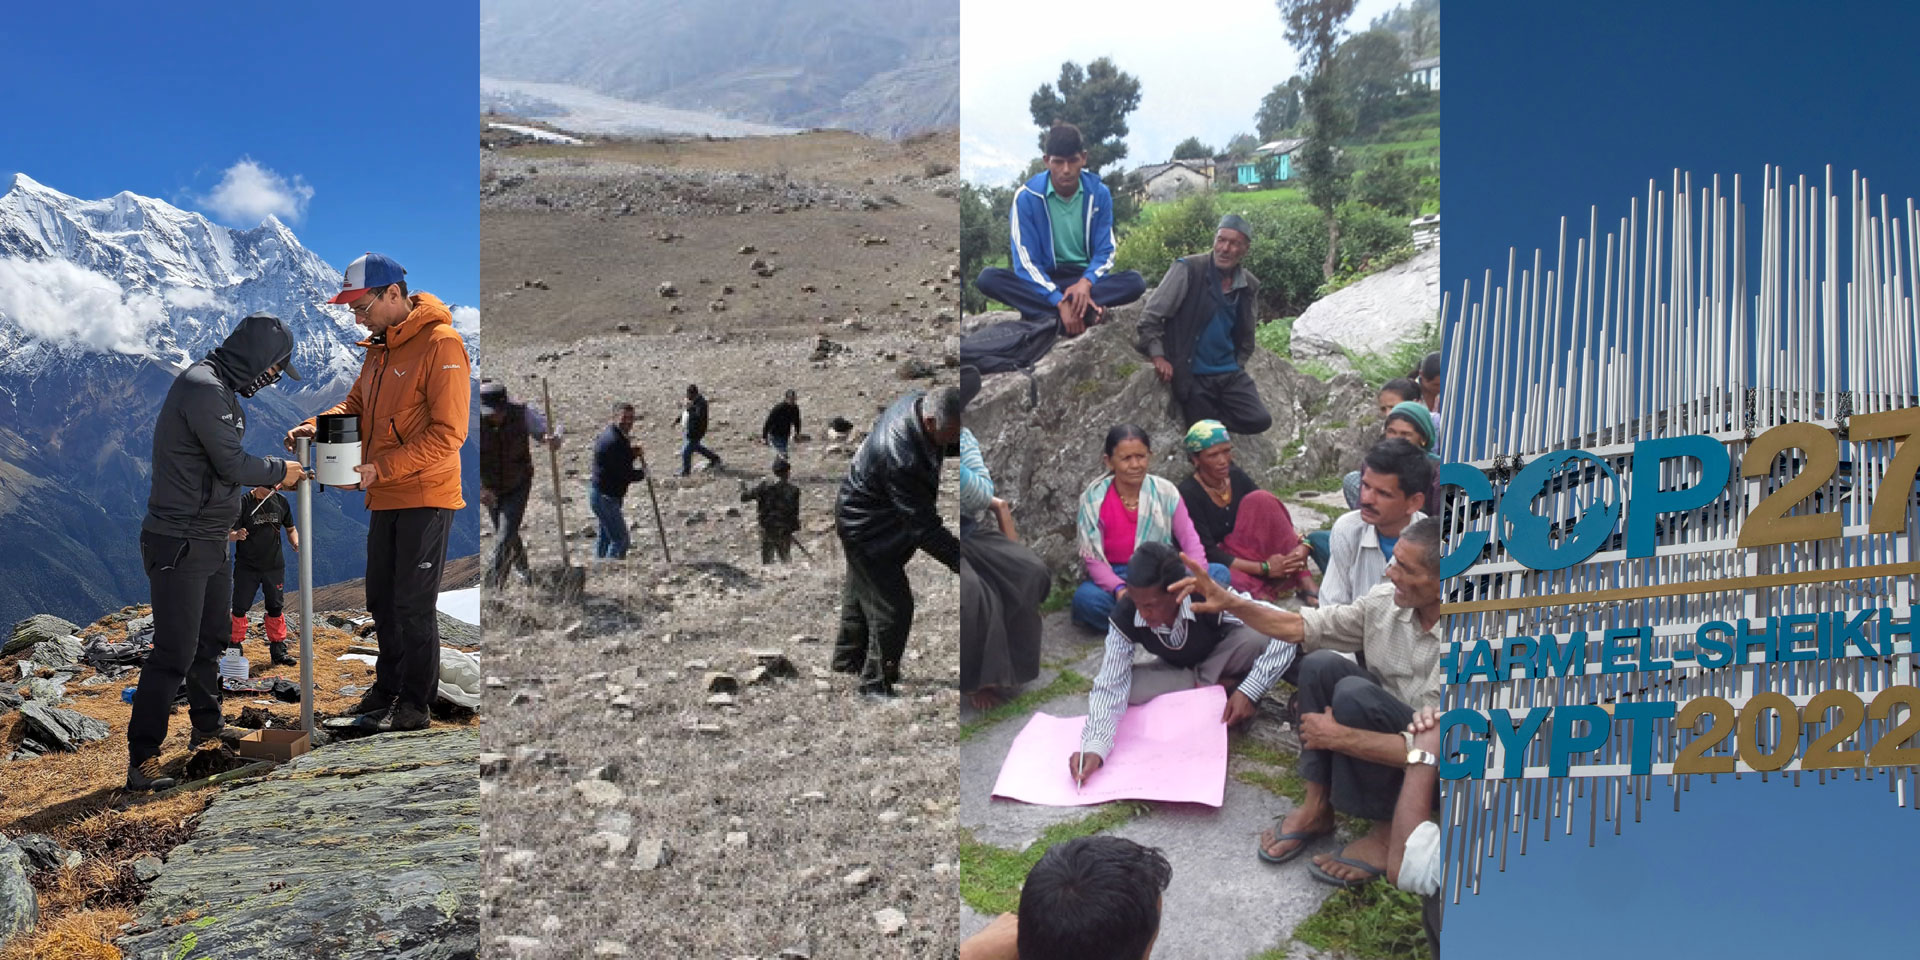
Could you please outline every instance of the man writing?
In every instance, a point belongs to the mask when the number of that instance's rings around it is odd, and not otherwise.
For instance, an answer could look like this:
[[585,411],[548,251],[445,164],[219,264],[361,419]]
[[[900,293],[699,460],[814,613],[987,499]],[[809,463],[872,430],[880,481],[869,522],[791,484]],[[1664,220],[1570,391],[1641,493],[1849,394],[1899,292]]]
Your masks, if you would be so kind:
[[1397,539],[1409,525],[1427,516],[1422,512],[1435,474],[1432,462],[1419,447],[1401,438],[1388,438],[1368,450],[1361,473],[1360,507],[1339,517],[1332,526],[1329,542],[1329,555],[1320,593],[1321,604],[1348,604],[1382,582]]
[[298,461],[250,456],[242,446],[246,420],[236,396],[249,398],[284,375],[300,379],[291,361],[295,340],[278,318],[258,313],[242,320],[219,348],[175,377],[155,421],[152,451],[152,486],[140,538],[143,566],[149,579],[154,620],[153,649],[142,668],[129,719],[127,790],[156,790],[173,786],[173,778],[160,776],[155,766],[166,732],[174,698],[185,680],[192,728],[191,745],[244,733],[223,723],[217,661],[230,639],[229,627],[218,614],[231,605],[232,589],[226,546],[239,509],[242,486],[295,486],[304,473]]
[[1259,434],[1272,427],[1272,419],[1250,375],[1243,369],[1255,349],[1259,283],[1241,264],[1250,249],[1252,229],[1243,217],[1228,213],[1219,223],[1210,255],[1196,255],[1177,259],[1149,298],[1137,326],[1137,349],[1151,360],[1159,379],[1171,386],[1170,413],[1183,427],[1201,420],[1219,420],[1233,434]]
[[511,402],[504,384],[484,381],[481,388],[480,447],[481,497],[495,531],[495,542],[486,577],[486,585],[493,590],[504,586],[510,570],[517,569],[523,577],[530,577],[529,559],[519,532],[532,487],[533,469],[530,441],[545,440],[556,450],[561,442],[557,428],[549,439],[546,419],[529,405]]
[[[1268,638],[1228,612],[1196,612],[1189,599],[1173,588],[1188,575],[1180,554],[1169,544],[1150,542],[1140,545],[1126,567],[1126,594],[1116,603],[1109,622],[1104,659],[1089,696],[1089,716],[1083,730],[1081,750],[1068,757],[1069,771],[1080,784],[1099,770],[1110,753],[1120,718],[1128,706],[1142,704],[1162,694],[1217,683],[1231,690],[1222,723],[1240,724],[1253,718],[1258,700],[1292,663],[1297,648]],[[1133,667],[1133,651],[1136,644],[1155,654],[1155,662]]]
[[[371,515],[367,542],[366,597],[379,640],[375,682],[352,712],[368,732],[424,729],[431,723],[428,709],[437,694],[440,648],[436,609],[447,542],[455,511],[463,508],[459,456],[469,425],[470,365],[462,338],[453,328],[448,307],[429,293],[408,293],[404,269],[387,256],[369,252],[346,268],[341,292],[328,302],[347,305],[370,336],[359,344],[369,352],[347,398],[324,414],[357,414],[362,442],[362,463],[356,467]],[[315,420],[309,419],[288,432],[287,443],[316,434]]]
[[1043,146],[1047,170],[1036,174],[1017,191],[1010,215],[1010,268],[986,267],[974,282],[978,291],[1012,307],[1028,318],[1057,316],[1062,332],[1071,338],[1084,332],[1088,324],[1103,321],[1107,308],[1137,301],[1144,291],[1144,281],[1136,271],[1114,271],[1113,201],[1109,190],[1094,173],[1086,170],[1087,157],[1079,128],[1061,122],[1047,132]]
[[630,546],[630,539],[623,513],[624,497],[631,483],[645,478],[645,472],[635,465],[641,447],[629,438],[635,418],[635,407],[629,403],[620,403],[614,407],[612,420],[595,441],[591,482],[590,505],[598,522],[595,556],[601,559],[624,559]]
[[265,612],[263,630],[268,640],[271,662],[276,665],[298,665],[287,649],[287,631],[284,616],[284,557],[280,547],[280,530],[284,528],[288,542],[296,552],[300,549],[299,535],[288,500],[268,486],[256,486],[244,497],[230,535],[235,542],[232,608],[232,645],[238,647],[244,641],[249,625],[248,613],[256,593],[264,594]]
[[[1298,771],[1307,784],[1305,802],[1260,836],[1259,856],[1268,862],[1284,863],[1300,855],[1314,841],[1335,831],[1335,810],[1371,821],[1372,829],[1336,855],[1318,855],[1308,871],[1318,880],[1340,886],[1357,886],[1385,873],[1390,862],[1395,816],[1408,764],[1432,762],[1415,756],[1409,727],[1419,709],[1438,706],[1441,686],[1440,533],[1438,520],[1428,517],[1409,525],[1397,541],[1384,583],[1352,603],[1286,612],[1216,585],[1200,565],[1186,561],[1194,576],[1179,585],[1202,595],[1189,603],[1194,611],[1229,614],[1276,640],[1299,645],[1305,652],[1299,674],[1301,752]],[[1339,651],[1364,651],[1368,670],[1341,655]]]
[[941,468],[948,449],[958,444],[963,404],[960,390],[948,386],[930,395],[916,391],[899,399],[880,416],[856,453],[836,500],[836,526],[848,567],[842,595],[841,622],[831,665],[835,671],[859,675],[862,695],[891,697],[913,619],[914,599],[905,566],[915,552],[921,550],[957,574],[960,552],[958,538],[946,527],[937,503]]

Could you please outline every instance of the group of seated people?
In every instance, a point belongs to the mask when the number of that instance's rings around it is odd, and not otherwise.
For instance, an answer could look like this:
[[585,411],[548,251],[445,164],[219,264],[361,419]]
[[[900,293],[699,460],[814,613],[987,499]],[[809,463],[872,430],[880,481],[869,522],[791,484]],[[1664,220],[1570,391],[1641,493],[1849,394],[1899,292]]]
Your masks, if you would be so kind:
[[[1234,463],[1232,435],[1217,419],[1193,422],[1182,441],[1192,472],[1177,483],[1152,474],[1152,439],[1136,424],[1117,425],[1105,437],[1101,471],[1079,497],[1075,537],[1084,574],[1070,601],[1071,620],[1106,637],[1080,749],[1065,760],[1081,783],[1100,775],[1124,710],[1168,692],[1220,683],[1230,692],[1221,721],[1239,728],[1253,721],[1259,700],[1284,679],[1294,687],[1290,718],[1301,740],[1298,773],[1307,784],[1307,797],[1260,836],[1255,855],[1277,865],[1305,855],[1335,829],[1335,810],[1371,822],[1370,830],[1341,849],[1314,852],[1307,871],[1317,880],[1345,888],[1394,877],[1430,899],[1430,935],[1436,923],[1440,852],[1431,814],[1437,801],[1436,743],[1416,722],[1438,710],[1440,691],[1440,523],[1425,512],[1438,498],[1438,420],[1422,387],[1440,387],[1437,354],[1410,378],[1382,390],[1382,434],[1354,471],[1350,507],[1315,545],[1298,535],[1287,507]],[[963,437],[962,500],[993,520],[975,522],[966,557],[981,560],[963,583],[963,688],[977,708],[989,707],[1039,673],[1040,606],[1052,579],[1044,561],[1018,542],[1007,503],[967,489],[986,476],[977,443]],[[1006,589],[981,589],[982,580],[999,581]],[[1136,648],[1153,654],[1136,665]],[[1297,600],[1298,612],[1277,605]]]

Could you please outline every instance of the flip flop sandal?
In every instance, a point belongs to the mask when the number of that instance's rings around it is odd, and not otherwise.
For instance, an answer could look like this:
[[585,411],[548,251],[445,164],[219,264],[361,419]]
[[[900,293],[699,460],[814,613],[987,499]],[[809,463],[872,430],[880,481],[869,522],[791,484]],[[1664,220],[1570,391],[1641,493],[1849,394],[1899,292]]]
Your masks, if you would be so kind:
[[[1290,831],[1277,833],[1273,838],[1273,844],[1295,839],[1299,841],[1294,847],[1278,856],[1267,853],[1267,843],[1258,843],[1256,849],[1260,860],[1270,864],[1284,864],[1296,858],[1302,853],[1316,840],[1331,835],[1333,830],[1323,831]],[[1285,818],[1275,818],[1276,826]]]
[[1347,880],[1339,878],[1326,871],[1317,863],[1309,863],[1309,873],[1314,879],[1327,884],[1345,889],[1354,889],[1372,882],[1385,874],[1384,869],[1346,857],[1335,857],[1332,861],[1366,872],[1365,876],[1359,879]]

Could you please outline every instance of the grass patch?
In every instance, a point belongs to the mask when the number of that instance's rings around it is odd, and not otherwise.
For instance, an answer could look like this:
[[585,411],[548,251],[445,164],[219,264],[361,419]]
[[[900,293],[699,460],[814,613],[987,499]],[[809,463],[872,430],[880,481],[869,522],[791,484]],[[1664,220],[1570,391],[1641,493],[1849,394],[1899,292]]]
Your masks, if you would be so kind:
[[1150,811],[1149,805],[1142,803],[1112,803],[1102,806],[1085,818],[1051,826],[1035,841],[1022,851],[1010,851],[975,841],[969,831],[962,831],[960,846],[960,889],[963,900],[982,915],[993,916],[1018,909],[1020,889],[1029,871],[1051,846],[1112,829]]
[[1328,363],[1316,359],[1294,360],[1294,366],[1297,371],[1324,383],[1331,380],[1337,375],[1337,371]]
[[1116,379],[1123,381],[1129,378],[1140,369],[1140,364],[1136,362],[1124,362],[1116,366],[1115,371]]
[[1346,513],[1351,511],[1343,508],[1313,501],[1286,501],[1291,507],[1297,506],[1312,510],[1334,522]]
[[1428,353],[1438,350],[1440,346],[1437,330],[1430,328],[1427,334],[1419,339],[1401,344],[1385,354],[1357,354],[1350,351],[1344,351],[1354,370],[1370,389],[1377,392],[1388,380],[1407,376],[1409,371],[1415,369]]
[[1319,910],[1294,930],[1294,938],[1316,949],[1364,960],[1428,960],[1430,952],[1422,923],[1422,904],[1420,899],[1382,882],[1368,884],[1358,889],[1337,891],[1324,902]]
[[1251,960],[1286,960],[1288,954],[1284,945],[1274,947],[1270,948],[1255,955]]
[[1062,585],[1056,584],[1039,608],[1042,615],[1054,613],[1068,609],[1077,584]]
[[1230,745],[1230,756],[1245,759],[1278,770],[1260,770],[1246,769],[1235,771],[1232,776],[1240,782],[1261,788],[1299,804],[1304,802],[1306,783],[1294,773],[1298,759],[1295,754],[1243,738],[1236,738]]
[[984,729],[1008,717],[1031,712],[1041,703],[1055,698],[1087,693],[1091,689],[1092,681],[1071,670],[1064,670],[1049,684],[1043,688],[1028,691],[982,714],[961,726],[958,739],[964,741]]
[[1297,317],[1285,317],[1260,324],[1256,329],[1256,344],[1260,347],[1267,349],[1283,358],[1291,358],[1290,346],[1292,329]]

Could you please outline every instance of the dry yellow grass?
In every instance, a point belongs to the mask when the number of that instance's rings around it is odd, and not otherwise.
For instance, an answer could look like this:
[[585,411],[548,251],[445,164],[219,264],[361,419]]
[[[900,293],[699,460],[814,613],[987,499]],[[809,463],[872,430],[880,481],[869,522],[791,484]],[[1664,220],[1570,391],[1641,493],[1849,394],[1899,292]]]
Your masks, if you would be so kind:
[[32,935],[12,943],[0,952],[0,960],[120,960],[122,954],[110,941],[119,934],[121,925],[134,921],[133,913],[125,908],[73,911],[43,924]]

